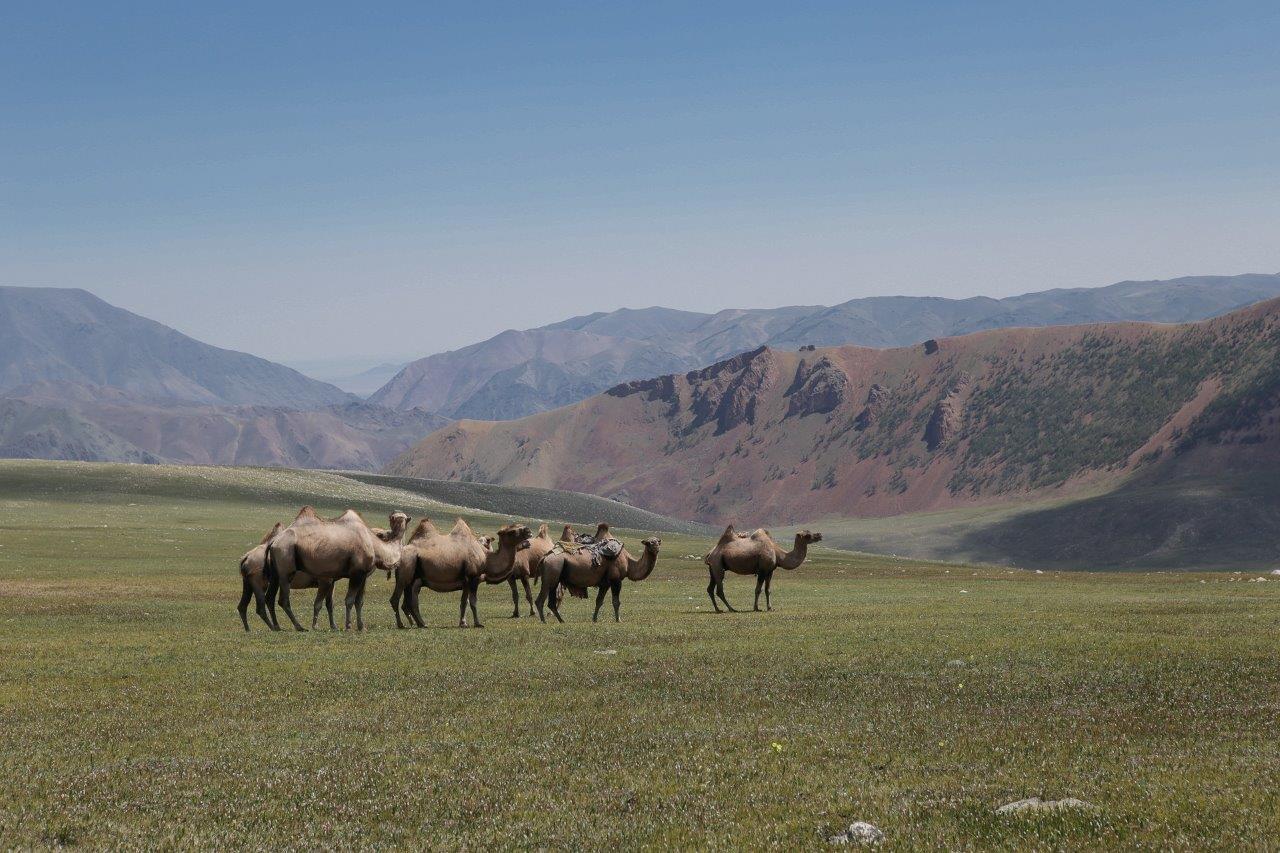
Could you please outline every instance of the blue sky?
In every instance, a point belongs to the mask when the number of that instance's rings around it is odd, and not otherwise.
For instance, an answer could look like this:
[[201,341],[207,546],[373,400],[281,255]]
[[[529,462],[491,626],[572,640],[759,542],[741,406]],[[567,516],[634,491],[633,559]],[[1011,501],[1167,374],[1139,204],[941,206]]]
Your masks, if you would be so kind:
[[993,295],[1175,275],[1280,271],[1280,3],[977,4],[742,3],[382,4],[378,10],[328,4],[3,4],[0,15],[0,283],[78,286],[214,343],[289,361],[406,359],[585,311],[657,304],[693,309],[833,302],[871,294]]

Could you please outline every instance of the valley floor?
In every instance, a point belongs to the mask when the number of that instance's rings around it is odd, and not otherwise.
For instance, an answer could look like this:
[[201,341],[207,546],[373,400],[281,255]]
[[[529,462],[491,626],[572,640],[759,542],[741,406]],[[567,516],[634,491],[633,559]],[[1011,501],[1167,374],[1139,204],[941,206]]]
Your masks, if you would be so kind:
[[[306,499],[330,514],[352,504],[373,520],[394,507],[447,520],[449,509],[413,495],[314,473],[154,469],[124,466],[40,468],[51,463],[0,463],[0,847],[401,847],[470,848],[813,847],[856,819],[882,828],[889,848],[1266,848],[1280,838],[1280,743],[1274,736],[1280,681],[1280,578],[1258,584],[1255,574],[1042,573],[874,558],[826,549],[799,570],[776,576],[773,613],[712,614],[705,595],[704,538],[665,534],[659,566],[650,580],[623,588],[623,624],[591,624],[584,602],[567,602],[565,626],[511,619],[506,585],[480,592],[486,630],[455,629],[456,598],[424,594],[427,630],[395,631],[382,575],[371,582],[364,634],[242,631],[236,614],[238,556]],[[1017,818],[995,816],[996,806],[1032,795],[1086,799],[1096,810]],[[730,601],[749,608],[752,580],[734,576],[727,584]],[[472,513],[471,520],[489,529],[498,518]]]

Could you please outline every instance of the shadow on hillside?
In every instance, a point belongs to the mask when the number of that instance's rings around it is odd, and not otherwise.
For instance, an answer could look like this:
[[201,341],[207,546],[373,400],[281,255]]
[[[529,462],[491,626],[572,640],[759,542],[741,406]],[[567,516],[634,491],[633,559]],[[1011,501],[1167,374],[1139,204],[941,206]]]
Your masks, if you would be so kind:
[[1280,481],[1266,474],[1232,475],[1223,472],[1211,478],[1203,474],[1163,479],[1139,477],[1111,492],[1064,505],[1022,513],[962,534],[956,548],[972,560],[1045,568],[1082,569],[1260,569],[1280,565]]

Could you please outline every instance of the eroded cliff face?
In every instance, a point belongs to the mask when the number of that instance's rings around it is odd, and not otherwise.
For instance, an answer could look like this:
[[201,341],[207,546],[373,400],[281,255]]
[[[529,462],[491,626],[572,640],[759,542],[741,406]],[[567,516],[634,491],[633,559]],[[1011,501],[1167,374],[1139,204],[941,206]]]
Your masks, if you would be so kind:
[[962,373],[956,379],[950,390],[945,393],[935,406],[923,435],[923,439],[929,452],[935,451],[959,434],[962,424],[965,395],[971,383],[971,377],[966,373]]
[[770,349],[763,347],[756,350],[685,375],[691,387],[691,411],[694,417],[687,429],[694,430],[714,420],[716,426],[715,435],[722,434],[741,425],[754,423],[757,411],[757,398],[772,391],[781,379],[777,355]]
[[845,403],[849,392],[849,380],[845,372],[834,363],[830,357],[825,355],[810,364],[802,358],[788,395],[787,417],[829,413]]
[[[456,431],[435,435],[397,461],[396,472],[568,489],[605,495],[624,494],[638,506],[707,521],[771,522],[806,521],[828,515],[880,515],[1007,499],[1040,492],[1063,494],[1147,467],[1197,446],[1234,459],[1261,459],[1263,450],[1280,442],[1272,436],[1269,403],[1280,383],[1272,366],[1280,362],[1280,300],[1211,321],[1183,326],[1120,324],[998,331],[938,340],[928,353],[922,345],[893,350],[841,347],[802,353],[757,349],[698,371],[623,384],[581,404],[510,423],[459,424]],[[1267,411],[1248,421],[1240,412]]]

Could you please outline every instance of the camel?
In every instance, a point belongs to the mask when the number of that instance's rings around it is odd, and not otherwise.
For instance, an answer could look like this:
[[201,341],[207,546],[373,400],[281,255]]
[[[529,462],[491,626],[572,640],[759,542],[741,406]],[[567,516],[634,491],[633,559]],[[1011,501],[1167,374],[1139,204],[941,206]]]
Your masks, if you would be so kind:
[[[521,582],[530,610],[529,616],[535,615],[534,602],[529,580],[538,575],[540,564],[544,556],[552,550],[555,545],[548,532],[548,524],[542,523],[539,528],[537,535],[530,539],[528,547],[517,552],[512,572],[506,580],[510,587],[513,601],[513,611],[511,618],[520,618],[519,593],[517,587],[517,581]],[[485,577],[488,584],[497,584],[503,581]],[[486,551],[490,544],[485,543]]]
[[770,590],[772,575],[776,568],[791,570],[798,568],[806,557],[808,545],[822,540],[822,534],[803,530],[796,534],[793,549],[788,552],[783,552],[765,529],[759,529],[749,535],[738,534],[730,524],[721,536],[714,549],[703,558],[709,569],[710,577],[707,592],[717,613],[722,612],[716,601],[716,595],[731,612],[737,612],[725,598],[723,582],[726,572],[756,576],[754,611],[759,612],[759,597],[763,587],[766,600],[766,610],[771,610]]
[[483,579],[493,583],[503,582],[512,575],[518,551],[529,548],[531,532],[526,525],[515,523],[500,528],[497,533],[497,548],[492,550],[484,546],[463,519],[458,518],[449,534],[443,534],[427,519],[422,520],[402,551],[396,574],[396,586],[390,601],[399,627],[405,627],[400,618],[401,609],[417,627],[426,627],[419,610],[419,593],[423,585],[436,592],[460,591],[459,627],[467,627],[466,612],[469,603],[475,628],[484,627],[479,619],[476,604],[478,586]]
[[[269,583],[265,569],[265,558],[267,546],[283,529],[283,524],[277,523],[261,542],[242,557],[239,565],[242,578],[242,597],[237,608],[246,631],[248,631],[247,609],[250,599],[257,599],[256,611],[271,630],[280,630],[274,611],[274,600],[267,601]],[[313,612],[312,630],[316,628],[321,602],[326,607],[331,630],[336,628],[333,618],[332,595],[334,584],[330,582],[320,583],[308,574],[300,572],[294,575],[291,585],[292,590],[316,588],[317,594]]]
[[[661,542],[657,537],[651,537],[642,540],[644,551],[640,559],[634,558],[624,549],[615,562],[607,577],[598,584],[598,591],[592,621],[597,622],[607,589],[612,595],[612,603],[616,622],[620,622],[620,594],[623,577],[637,583],[647,578],[655,566]],[[553,609],[554,614],[559,617],[558,611]]]
[[392,571],[398,564],[403,534],[410,519],[405,513],[397,511],[390,514],[388,531],[381,537],[376,535],[357,512],[349,509],[335,520],[320,520],[311,507],[304,507],[294,522],[269,543],[266,554],[266,569],[273,588],[268,595],[268,601],[277,590],[280,604],[297,630],[305,630],[291,611],[289,594],[295,575],[301,572],[309,575],[320,583],[348,579],[348,591],[345,601],[346,614],[345,627],[350,631],[354,607],[357,630],[364,630],[362,611],[365,584],[370,573],[378,569]]
[[[576,541],[571,527],[566,524],[561,540],[562,546],[569,544],[570,548],[550,553],[543,558],[540,573],[541,587],[536,602],[539,618],[545,623],[544,605],[549,606],[553,614],[560,622],[564,621],[559,612],[560,588],[564,587],[573,597],[586,598],[589,587],[599,587],[596,616],[605,592],[616,582],[620,590],[621,579],[626,576],[632,558],[624,552],[612,559],[594,559],[589,549],[572,549],[572,543]],[[613,537],[607,524],[600,523],[593,538],[596,543]],[[660,544],[658,540],[645,540],[645,556],[636,565],[650,558],[650,542]],[[636,579],[646,577],[653,567],[651,562]],[[615,618],[619,602],[615,591]],[[656,545],[652,556],[656,558]]]

